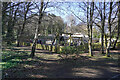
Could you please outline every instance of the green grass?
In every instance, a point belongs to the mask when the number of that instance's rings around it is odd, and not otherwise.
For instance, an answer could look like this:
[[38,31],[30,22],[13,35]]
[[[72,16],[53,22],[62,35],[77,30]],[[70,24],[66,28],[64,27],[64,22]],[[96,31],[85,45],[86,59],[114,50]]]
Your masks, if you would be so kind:
[[101,55],[101,53],[98,53],[98,55],[89,56],[88,54],[88,57],[95,58],[102,58],[107,59],[116,60],[120,59],[120,54],[118,53],[119,54],[113,53],[108,54],[111,56],[109,57],[108,57],[105,55]]
[[22,59],[28,58],[28,53],[24,51],[25,52],[20,52],[16,51],[18,52],[14,51],[2,51],[2,62],[0,62],[0,69],[6,69],[16,66],[22,62]]

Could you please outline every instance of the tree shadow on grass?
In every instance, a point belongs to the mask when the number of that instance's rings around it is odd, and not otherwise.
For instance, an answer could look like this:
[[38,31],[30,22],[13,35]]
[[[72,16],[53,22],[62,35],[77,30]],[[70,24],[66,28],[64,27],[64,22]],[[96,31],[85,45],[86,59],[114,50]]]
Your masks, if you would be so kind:
[[119,66],[117,63],[117,60],[111,59],[107,59],[101,58],[93,60],[92,60],[88,57],[84,57],[76,59],[63,59],[57,60],[43,59],[39,57],[37,57],[33,58],[33,59],[29,61],[25,60],[27,61],[22,61],[21,64],[26,65],[26,64],[29,66],[25,67],[18,67],[20,68],[16,67],[12,68],[12,70],[11,71],[7,71],[7,73],[10,75],[5,77],[7,78],[45,78],[43,77],[48,78],[109,78],[117,74],[119,74],[120,73],[116,70],[120,67]]
[[[27,47],[12,48],[11,50],[13,50],[13,51],[25,52],[26,51],[26,52],[30,52],[31,50],[30,48]],[[56,52],[53,52],[48,50],[44,50],[44,49],[36,49],[36,53],[44,53],[44,54],[58,54]],[[20,51],[20,50],[23,50],[23,51]],[[27,50],[27,51],[26,50]]]
[[5,56],[7,57],[1,60],[4,62],[14,59],[24,59],[28,58],[28,57],[27,53],[21,53],[21,54],[25,54],[23,55],[19,55],[20,53],[18,54],[16,54],[9,56],[11,55],[7,56]]
[[[22,59],[22,61],[10,61],[13,63],[19,63],[20,65],[3,71],[3,78],[45,78],[43,77],[48,78],[110,78],[115,75],[118,74],[120,74],[120,72],[118,71],[120,67],[118,59],[104,58],[91,58],[86,56],[82,56],[79,58],[75,59],[71,58],[65,59],[51,60],[53,59],[47,59],[35,56],[36,57],[30,60],[28,59],[29,57],[29,55],[25,54],[27,55],[21,56],[12,56],[2,61],[5,61],[10,60],[15,58]],[[7,77],[6,75],[5,77],[5,73],[8,73]],[[43,52],[41,53],[45,53],[47,52]],[[49,55],[49,52],[48,53]]]
[[[36,54],[44,53],[44,54],[53,54],[52,52],[36,51]],[[55,53],[54,53],[55,54]]]

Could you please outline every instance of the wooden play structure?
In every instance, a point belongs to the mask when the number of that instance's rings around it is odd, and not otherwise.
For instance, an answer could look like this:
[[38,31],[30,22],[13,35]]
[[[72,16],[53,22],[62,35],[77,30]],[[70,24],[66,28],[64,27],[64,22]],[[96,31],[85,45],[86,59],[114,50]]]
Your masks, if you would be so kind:
[[[39,49],[48,50],[52,52],[58,52],[62,50],[62,48],[64,48],[66,46],[75,46],[75,42],[74,39],[76,38],[81,41],[82,41],[82,37],[72,37],[73,34],[71,33],[61,33],[63,34],[56,33],[56,34],[53,39],[53,35],[51,39],[53,40],[52,44],[40,43],[42,44],[38,43],[36,46],[36,48]],[[67,38],[66,36],[62,36],[62,34],[67,35]],[[30,46],[32,46],[32,43],[30,43]],[[23,43],[24,46],[26,43]],[[43,36],[42,39],[44,39]],[[48,37],[44,38],[47,39],[47,38]],[[41,40],[41,37],[40,38]],[[50,37],[49,38],[50,40]],[[87,46],[87,45],[86,44],[86,46]]]

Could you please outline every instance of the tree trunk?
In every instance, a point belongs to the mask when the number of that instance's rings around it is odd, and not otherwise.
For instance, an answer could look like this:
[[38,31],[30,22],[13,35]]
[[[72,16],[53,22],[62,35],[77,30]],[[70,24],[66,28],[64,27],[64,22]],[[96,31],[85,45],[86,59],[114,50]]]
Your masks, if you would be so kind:
[[[0,7],[2,8],[2,35],[6,34],[5,33],[6,22],[5,18],[6,20],[6,11],[7,5],[6,7],[7,3],[8,2],[3,2],[2,5],[4,7]],[[4,8],[6,9],[3,9]],[[4,40],[4,37],[3,38]]]
[[[14,29],[13,31],[14,27],[16,20],[16,15],[19,8],[19,4],[16,10],[15,11],[14,13],[14,7],[10,7],[15,4],[13,3],[14,4],[10,4],[9,17],[9,19],[7,29],[7,35],[6,35],[8,42],[7,40],[7,44],[11,45],[14,40]],[[14,17],[13,18],[13,16],[14,16]]]
[[115,49],[116,47],[117,42],[119,37],[119,33],[117,33],[117,36],[112,49]]
[[93,56],[92,49],[92,32],[93,20],[94,8],[94,2],[91,3],[90,14],[90,43],[89,43],[91,50],[91,54],[89,55]]
[[33,43],[31,52],[30,57],[34,58],[33,57],[35,56],[34,52],[35,54],[36,45],[38,37],[38,28],[37,26],[36,31]]
[[[29,10],[30,5],[29,7],[30,3],[30,1],[27,5],[27,10],[25,11],[25,7],[26,8],[24,5],[24,9],[25,13],[24,16],[24,20],[22,25],[22,29],[20,29],[20,31],[18,35],[18,41],[17,39],[18,43],[17,41],[17,47],[19,47],[22,39],[21,39],[23,35],[23,33],[25,26],[27,18],[26,19],[27,15],[27,14]],[[26,5],[26,4],[25,3],[25,5]]]
[[101,12],[101,17],[102,25],[101,23],[102,27],[102,31],[100,32],[102,32],[101,35],[101,42],[102,50],[102,54],[104,54],[104,38],[105,34],[104,30],[105,22],[105,1],[104,4],[104,11],[102,15],[102,9]]
[[[11,45],[13,40],[13,30],[12,21],[12,17],[13,11],[12,10],[14,9],[10,8],[9,13],[9,19],[7,27],[7,32],[6,36],[7,40],[7,45]],[[11,8],[11,3],[10,6]]]
[[119,9],[118,14],[118,29],[117,36],[115,42],[113,46],[113,49],[115,49],[117,41],[118,41],[120,34],[120,0],[118,3],[118,11]]
[[26,18],[25,17],[24,22],[22,28],[21,30],[20,28],[20,34],[19,32],[18,38],[17,47],[19,47],[22,39],[21,39],[23,35],[23,33],[25,26],[26,22]]
[[108,42],[107,39],[107,35],[105,35],[105,40],[106,52],[106,56],[109,57],[111,56],[109,56],[110,44],[111,44],[110,39]]
[[[93,25],[89,24],[89,9],[90,11],[89,6],[89,2],[87,2],[87,22],[88,34],[89,39],[88,42],[89,52],[89,56],[93,56],[92,51],[92,44],[91,41],[92,43],[91,39],[92,41],[91,34],[91,29],[89,29],[93,27],[91,26]],[[91,14],[90,17],[91,18]],[[92,19],[90,19],[90,20],[91,20]]]
[[39,16],[38,25],[37,25],[35,34],[33,43],[31,52],[30,57],[32,57],[32,59],[35,55],[36,45],[38,37],[39,27],[40,29],[41,20],[43,15],[43,11],[42,13],[44,3],[43,0],[41,0],[41,7],[39,11]]
[[107,43],[107,37],[106,40],[106,56],[109,57],[109,52],[111,45],[111,37],[112,39],[111,32],[111,24],[112,26],[111,22],[111,18],[112,10],[112,6],[113,2],[110,2],[110,9],[108,21],[109,30],[109,34],[110,38],[108,42],[108,46]]
[[102,29],[103,30],[101,34],[101,44],[102,50],[102,54],[104,54],[104,30]]

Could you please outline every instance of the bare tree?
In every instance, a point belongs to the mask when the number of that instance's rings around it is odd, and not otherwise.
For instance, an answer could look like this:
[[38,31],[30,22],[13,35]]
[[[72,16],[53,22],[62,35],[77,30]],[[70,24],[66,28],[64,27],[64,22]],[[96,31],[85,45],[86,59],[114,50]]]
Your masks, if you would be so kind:
[[23,33],[24,31],[27,18],[28,11],[30,10],[30,6],[32,5],[31,2],[25,2],[25,4],[23,4],[24,6],[23,12],[24,10],[23,15],[23,23],[21,28],[18,28],[19,34],[18,32],[18,37],[17,42],[18,40],[17,45],[19,48],[20,44],[20,43],[22,39]]
[[[95,5],[96,10],[97,10],[100,17],[99,19],[101,24],[98,23],[94,21],[94,25],[95,24],[100,28],[101,32],[101,44],[102,54],[104,54],[104,36],[105,34],[104,29],[106,16],[105,12],[106,8],[105,6],[106,6],[104,1],[103,6],[101,6],[102,4],[102,2],[99,2],[99,7]],[[97,17],[98,17],[98,16],[97,15]]]
[[[111,2],[105,3],[107,2],[101,3],[99,1],[99,6],[98,8],[95,4],[95,6],[98,12],[99,16],[95,18],[101,21],[97,23],[97,21],[94,21],[95,24],[100,28],[101,32],[101,45],[103,55],[104,53],[104,48],[106,51],[106,56],[110,56],[108,55],[111,45],[111,41],[115,27],[114,26],[115,21],[117,13],[116,8],[115,10],[116,6],[115,8],[116,4],[113,4],[112,0]],[[103,9],[101,5],[103,4]],[[106,23],[107,25],[109,27],[106,27]],[[107,29],[108,29],[108,31],[104,30]],[[108,39],[109,36],[109,41]],[[108,10],[107,8],[108,6]],[[114,16],[113,14],[114,12]],[[107,16],[108,14],[108,18]],[[104,45],[105,43],[105,47]]]
[[118,3],[118,23],[117,30],[118,28],[116,39],[114,44],[113,49],[115,49],[117,41],[118,41],[120,34],[120,0]]
[[[89,13],[90,17],[90,21],[88,21],[88,16],[87,19],[88,29],[88,33],[89,35],[88,34],[89,38],[89,44],[88,42],[89,50],[89,55],[92,56],[93,56],[92,49],[92,33],[93,21],[94,8],[94,2],[91,2],[90,7],[90,14]],[[87,10],[87,16],[89,12]],[[89,7],[89,3],[88,2],[88,7]],[[89,8],[86,8],[88,9],[89,11]]]
[[[16,3],[12,3],[10,2],[9,4],[10,8],[8,10],[9,13],[7,14],[9,14],[7,28],[7,35],[6,33],[7,40],[7,44],[10,44],[8,45],[12,44],[12,43],[14,40],[14,34],[13,30],[16,22],[16,15],[19,8],[19,4],[18,6],[14,6],[15,4]],[[16,7],[17,7],[17,8],[16,9]]]
[[[112,8],[113,2],[110,2],[110,9],[109,13],[108,22],[109,34],[110,37],[109,42],[107,40],[107,35],[105,35],[105,39],[106,47],[106,56],[110,56],[108,54],[110,49],[111,43],[111,39],[112,37],[111,32],[112,34],[111,29],[112,25],[111,22],[112,20],[111,19],[113,7]],[[108,43],[108,45],[106,44]]]
[[17,20],[17,15],[19,7],[19,6],[22,2],[13,3],[11,2],[2,2],[3,6],[2,4],[2,28],[3,40],[7,42],[7,44],[12,44],[13,41],[15,41],[14,28],[15,25]]
[[35,34],[32,46],[32,48],[30,56],[33,58],[35,55],[36,45],[38,37],[38,33],[40,29],[41,22],[43,15],[44,12],[47,7],[48,1],[45,5],[44,2],[44,0],[41,0],[40,6],[39,8],[39,4],[36,3],[36,5],[38,9],[38,16],[39,14],[38,25],[37,24]]
[[[71,11],[73,14],[74,15],[81,21],[82,21],[82,22],[87,24],[88,35],[89,39],[88,43],[89,49],[89,56],[93,56],[92,51],[92,34],[93,22],[94,18],[93,20],[94,8],[94,2],[86,2],[88,3],[82,2],[84,3],[80,3],[79,6],[83,11],[87,13],[85,17],[86,17],[87,21],[82,19],[82,18],[77,15],[72,11]],[[83,4],[84,6],[84,7],[80,5]]]

